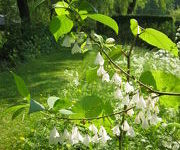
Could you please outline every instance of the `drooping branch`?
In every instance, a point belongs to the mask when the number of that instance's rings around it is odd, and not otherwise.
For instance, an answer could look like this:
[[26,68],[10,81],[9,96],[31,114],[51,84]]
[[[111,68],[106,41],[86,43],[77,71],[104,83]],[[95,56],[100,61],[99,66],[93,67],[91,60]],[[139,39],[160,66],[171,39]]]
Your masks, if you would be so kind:
[[143,87],[148,91],[151,93],[154,93],[158,95],[159,96],[167,95],[172,96],[180,96],[180,93],[168,92],[166,92],[155,90],[142,82],[138,80],[132,75],[128,74],[128,72],[127,72],[120,67],[119,66],[119,65],[114,62],[104,50],[102,50],[103,54],[106,56],[110,63],[112,63],[114,67],[130,78],[136,81],[139,85]]

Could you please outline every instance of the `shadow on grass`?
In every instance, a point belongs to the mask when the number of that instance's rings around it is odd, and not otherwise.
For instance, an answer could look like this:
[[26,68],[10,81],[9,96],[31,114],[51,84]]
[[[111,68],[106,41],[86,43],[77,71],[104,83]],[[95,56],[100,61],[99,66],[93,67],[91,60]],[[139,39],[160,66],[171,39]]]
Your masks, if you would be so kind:
[[[78,68],[80,63],[82,59],[82,55],[73,55],[68,51],[63,50],[49,55],[50,56],[43,56],[38,59],[32,61],[25,64],[22,64],[16,67],[13,71],[23,78],[30,91],[32,98],[37,98],[43,95],[43,97],[47,97],[50,95],[57,95],[60,90],[64,88],[64,86],[67,82],[64,76],[64,70],[67,69],[73,69]],[[0,103],[6,103],[8,104],[13,103],[23,98],[19,95],[15,83],[10,73],[8,72],[1,72],[0,75]]]

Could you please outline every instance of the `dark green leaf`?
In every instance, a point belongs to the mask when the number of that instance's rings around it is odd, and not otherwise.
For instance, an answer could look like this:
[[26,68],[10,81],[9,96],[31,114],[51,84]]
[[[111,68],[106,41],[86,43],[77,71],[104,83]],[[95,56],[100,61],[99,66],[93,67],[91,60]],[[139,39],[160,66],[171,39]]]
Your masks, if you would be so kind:
[[18,116],[24,111],[26,107],[21,107],[23,108],[20,108],[14,112],[12,116],[12,120],[13,120]]
[[30,99],[30,93],[24,82],[24,81],[21,77],[17,75],[13,72],[11,72],[14,78],[18,91],[21,95],[23,98],[27,98],[25,99],[29,101]]
[[45,109],[43,105],[42,105],[38,102],[34,100],[31,100],[30,103],[29,114],[40,111],[43,111]]
[[[153,75],[152,76],[152,72],[148,71],[146,71],[142,73],[139,80],[145,84],[152,87],[153,89],[157,89],[156,84],[156,82]],[[144,89],[146,88],[141,87],[143,88],[141,88],[143,92],[147,91]]]

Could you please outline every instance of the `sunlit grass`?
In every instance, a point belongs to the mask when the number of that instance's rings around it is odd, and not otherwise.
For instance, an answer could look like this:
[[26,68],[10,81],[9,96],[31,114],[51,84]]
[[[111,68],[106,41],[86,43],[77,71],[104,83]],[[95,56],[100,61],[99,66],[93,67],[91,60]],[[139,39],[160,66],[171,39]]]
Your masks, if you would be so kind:
[[[25,64],[22,64],[16,67],[13,71],[22,77],[27,85],[30,91],[32,98],[42,103],[45,103],[48,97],[54,95],[58,96],[58,93],[63,89],[67,82],[66,78],[64,75],[64,69],[72,69],[77,68],[82,61],[81,56],[73,56],[68,50],[64,50],[49,55],[47,56],[43,56],[37,59],[32,61]],[[21,114],[17,119],[11,121],[11,113],[6,113],[5,111],[7,107],[23,99],[18,93],[16,86],[13,79],[11,75],[8,71],[0,72],[0,129],[1,133],[0,134],[0,149],[12,149],[16,146],[18,141],[22,141],[24,136],[25,136],[31,132],[31,128],[34,128],[35,123],[33,121],[39,117],[39,112],[38,114],[34,114],[30,117],[25,117],[24,121]]]

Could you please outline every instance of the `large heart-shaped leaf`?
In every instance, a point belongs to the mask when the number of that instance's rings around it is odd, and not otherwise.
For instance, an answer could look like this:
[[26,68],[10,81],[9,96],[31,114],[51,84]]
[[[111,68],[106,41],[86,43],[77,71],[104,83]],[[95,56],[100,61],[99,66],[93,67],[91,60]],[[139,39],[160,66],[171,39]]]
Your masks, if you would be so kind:
[[68,18],[64,15],[59,16],[53,17],[53,18],[50,24],[50,30],[51,32],[54,36],[56,41],[58,41],[59,37],[60,37],[65,34],[71,31],[71,30],[73,26],[73,21]]
[[143,31],[139,36],[142,40],[158,48],[166,50],[173,54],[174,56],[178,56],[178,49],[175,43],[172,42],[171,39],[167,38],[169,37],[167,36],[163,33],[157,30],[150,28],[148,28],[144,30]]

